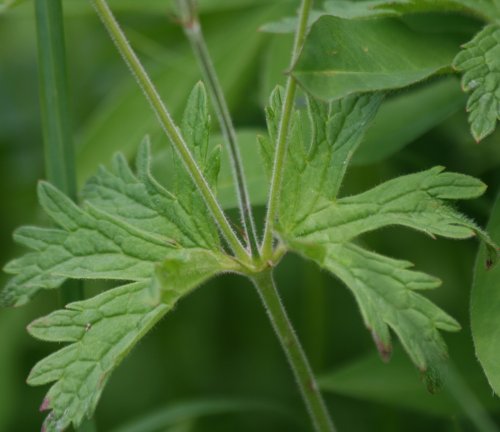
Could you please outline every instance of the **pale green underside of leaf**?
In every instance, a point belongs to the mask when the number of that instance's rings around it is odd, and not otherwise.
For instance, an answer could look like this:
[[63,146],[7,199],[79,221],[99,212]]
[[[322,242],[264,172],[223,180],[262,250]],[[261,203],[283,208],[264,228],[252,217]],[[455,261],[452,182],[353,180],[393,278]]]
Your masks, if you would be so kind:
[[34,321],[28,328],[30,334],[39,339],[54,342],[70,342],[71,344],[50,355],[35,365],[27,380],[30,385],[41,385],[55,382],[46,396],[40,410],[51,410],[44,423],[44,427],[47,432],[56,432],[65,429],[72,423],[77,427],[84,418],[92,415],[104,387],[111,373],[139,340],[173,305],[158,304],[150,295],[147,282],[135,283],[112,289],[89,300],[69,304],[66,308]]
[[[471,318],[472,334],[477,356],[480,362],[492,388],[496,394],[500,396],[500,288],[500,266],[492,268],[484,263],[488,261],[487,250],[482,245],[477,258],[471,300]],[[492,211],[488,228],[494,241],[500,242],[500,197],[498,197]]]
[[469,120],[474,138],[479,141],[494,132],[497,122],[500,117],[500,24],[492,24],[487,26],[474,37],[471,41],[464,45],[462,50],[455,58],[453,65],[457,70],[463,73],[462,80],[463,91],[470,92],[466,111],[470,112]]
[[[43,182],[39,185],[39,196],[40,204],[58,228],[22,227],[15,232],[15,241],[35,250],[8,264],[4,270],[15,275],[1,293],[3,305],[23,305],[40,290],[57,288],[67,279],[109,279],[129,281],[152,280],[156,265],[167,261],[182,262],[204,255],[211,263],[217,262],[216,270],[232,265],[223,255],[216,227],[195,189],[190,177],[178,163],[174,169],[176,182],[169,192],[151,176],[149,143],[145,142],[140,148],[137,158],[137,174],[130,169],[123,156],[116,156],[111,169],[101,168],[96,176],[90,179],[83,191],[84,205],[79,207],[51,185]],[[211,185],[215,185],[219,166],[219,148],[210,149],[208,143],[208,116],[204,89],[198,84],[191,96],[185,113],[182,129],[194,154]]]
[[[15,231],[15,240],[33,251],[7,264],[5,271],[14,275],[0,294],[1,305],[23,305],[40,290],[58,288],[66,279],[99,279],[132,282],[106,292],[92,299],[71,304],[67,308],[36,321],[30,327],[31,334],[40,339],[71,344],[41,361],[33,370],[28,381],[31,385],[40,385],[55,381],[42,405],[44,410],[51,410],[45,422],[46,431],[61,431],[72,423],[77,427],[84,417],[92,414],[109,375],[132,347],[176,302],[206,280],[222,272],[237,271],[239,267],[222,249],[216,227],[188,175],[178,161],[172,167],[175,181],[167,191],[151,175],[150,143],[146,138],[139,150],[134,173],[122,155],[115,156],[111,169],[101,168],[95,177],[89,180],[82,193],[84,204],[80,207],[49,183],[41,182],[38,189],[40,204],[57,227],[53,228],[24,227]],[[191,94],[184,115],[181,128],[188,145],[211,187],[218,181],[220,147],[209,146],[209,121],[205,90],[199,83]]]
[[[289,145],[279,212],[278,234],[288,247],[315,261],[341,279],[354,294],[366,325],[372,333],[382,358],[389,358],[391,350],[390,329],[396,333],[414,363],[422,370],[427,370],[446,357],[446,347],[438,330],[453,331],[460,328],[457,322],[432,303],[415,291],[436,288],[441,282],[435,278],[410,269],[411,263],[382,256],[355,245],[353,241],[364,233],[391,225],[402,225],[422,231],[428,234],[460,239],[478,235],[487,242],[491,243],[486,233],[447,204],[445,200],[471,199],[480,196],[485,190],[485,184],[466,175],[445,172],[440,167],[390,180],[366,192],[349,197],[337,198],[348,165],[381,101],[381,97],[375,94],[349,97],[326,105],[309,99],[309,117],[300,112],[296,113]],[[270,139],[261,138],[261,149],[266,166],[270,169],[269,156],[272,152],[281,111],[282,91],[278,89],[273,93],[267,112]]]
[[396,19],[358,20],[348,20],[330,16],[323,16],[313,25],[299,59],[293,70],[292,74],[306,91],[323,100],[333,100],[355,93],[401,88],[423,80],[433,75],[448,70],[459,48],[460,40],[453,35],[440,35],[417,32]]

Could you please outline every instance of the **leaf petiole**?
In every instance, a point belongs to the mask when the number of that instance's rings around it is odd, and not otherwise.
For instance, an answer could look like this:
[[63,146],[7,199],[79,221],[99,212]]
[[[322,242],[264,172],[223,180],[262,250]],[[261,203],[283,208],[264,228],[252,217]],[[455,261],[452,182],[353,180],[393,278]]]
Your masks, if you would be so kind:
[[[261,251],[264,261],[272,254],[274,223],[277,216],[277,211],[281,186],[283,175],[287,147],[296,91],[296,82],[292,76],[288,76],[285,92],[282,115],[280,119],[276,144],[270,190],[269,194],[265,228]],[[312,0],[302,0],[299,16],[299,22],[295,37],[293,50],[291,60],[292,67],[295,63],[304,43],[307,32],[308,20],[312,4]]]
[[130,45],[124,33],[120,27],[106,1],[107,0],[90,0],[107,30],[110,34],[119,52],[130,69],[135,79],[145,94],[161,125],[192,178],[225,239],[237,257],[245,263],[250,259],[247,251],[241,243],[232,228],[214,194],[207,182],[198,165],[160,96],[148,74]]
[[229,153],[233,177],[235,182],[243,228],[253,257],[259,257],[258,241],[252,212],[252,208],[242,161],[237,140],[236,133],[226,100],[204,38],[198,14],[195,0],[178,0],[181,22],[185,34],[191,45],[198,62],[211,96],[212,101]]

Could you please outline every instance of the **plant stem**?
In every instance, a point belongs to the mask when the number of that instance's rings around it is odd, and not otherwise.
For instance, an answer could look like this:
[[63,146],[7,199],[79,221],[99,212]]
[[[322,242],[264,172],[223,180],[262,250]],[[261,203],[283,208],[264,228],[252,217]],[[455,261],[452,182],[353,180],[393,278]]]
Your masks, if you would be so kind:
[[254,276],[253,281],[264,305],[270,320],[290,364],[307,407],[316,431],[319,432],[332,432],[335,430],[323,400],[307,358],[303,350],[296,334],[290,322],[275,285],[271,269],[266,271]]
[[247,185],[235,130],[226,100],[203,35],[195,0],[177,0],[181,14],[181,20],[185,34],[190,43],[210,92],[215,111],[228,149],[232,170],[233,178],[235,182],[243,228],[253,257],[259,256],[258,242]]
[[[76,173],[68,91],[66,64],[64,30],[61,0],[35,0],[35,6],[37,34],[41,116],[43,131],[46,176],[48,180],[73,200],[77,200]],[[70,280],[65,283],[60,291],[60,301],[62,306],[84,298],[83,282],[76,280]],[[93,419],[88,419],[78,431],[97,431]]]
[[144,92],[160,123],[197,187],[214,219],[217,223],[222,234],[238,258],[245,261],[248,259],[248,254],[231,227],[224,213],[185,141],[179,131],[147,72],[133,50],[105,0],[90,0],[124,60],[129,67],[135,79]]
[[[288,144],[288,139],[290,128],[290,123],[294,106],[296,90],[296,82],[290,74],[287,80],[282,115],[280,120],[275,150],[275,154],[267,209],[266,222],[262,246],[262,255],[264,260],[271,256],[273,245],[273,237],[274,223],[276,218],[286,155]],[[299,23],[296,31],[290,66],[290,70],[294,65],[302,48],[307,32],[308,19],[312,3],[312,0],[302,0],[299,15]]]
[[[37,33],[41,116],[43,132],[46,178],[53,184],[72,199],[76,201],[77,195],[74,152],[70,114],[66,65],[63,21],[61,0],[36,0],[35,5]],[[60,293],[61,301],[63,305],[83,298],[83,288],[81,283],[77,281],[70,281],[65,284]]]

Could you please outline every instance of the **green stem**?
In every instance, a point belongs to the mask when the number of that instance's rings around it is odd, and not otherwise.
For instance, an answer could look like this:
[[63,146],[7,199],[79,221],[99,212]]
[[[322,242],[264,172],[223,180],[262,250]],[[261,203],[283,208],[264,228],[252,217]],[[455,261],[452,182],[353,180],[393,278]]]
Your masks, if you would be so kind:
[[[262,255],[265,260],[272,255],[274,223],[276,218],[286,155],[288,144],[288,139],[291,119],[293,111],[296,91],[296,82],[290,74],[287,80],[282,114],[279,125],[275,153],[271,183],[268,202],[265,228],[262,247]],[[299,16],[299,22],[295,37],[294,45],[290,65],[290,69],[294,66],[306,38],[308,21],[312,0],[302,0]]]
[[299,340],[290,322],[275,285],[271,269],[263,272],[253,277],[253,281],[261,298],[273,327],[284,350],[294,374],[302,395],[307,407],[316,431],[319,432],[332,432],[335,430],[323,400],[307,358],[302,348]]
[[[63,20],[61,0],[36,0],[35,5],[37,32],[41,116],[43,132],[46,178],[53,184],[72,199],[76,200],[77,194],[73,143],[66,66]],[[81,283],[77,281],[72,281],[65,284],[61,291],[61,303],[64,305],[83,298],[83,288]]]
[[[77,197],[76,174],[67,78],[63,20],[61,0],[35,0],[35,7],[37,30],[38,57],[40,88],[41,117],[43,132],[46,178],[53,184],[76,202]],[[69,303],[84,299],[83,282],[75,280],[70,280],[65,283],[60,292],[60,301],[63,307]],[[93,420],[89,419],[79,431],[95,431],[96,427]]]
[[232,172],[236,187],[239,205],[244,231],[253,257],[259,256],[258,241],[252,211],[251,201],[249,195],[241,157],[238,144],[237,137],[228,106],[207,46],[203,34],[196,6],[195,0],[178,0],[179,8],[181,12],[181,21],[186,35],[190,43],[210,92],[215,111],[228,149]]
[[238,258],[245,261],[248,259],[248,254],[236,235],[202,173],[188,146],[184,140],[148,74],[133,50],[105,0],[90,0],[107,30],[110,34],[119,52],[130,69],[137,82],[144,92],[151,106],[164,130],[192,178],[203,198],[209,210],[217,223],[222,234]]

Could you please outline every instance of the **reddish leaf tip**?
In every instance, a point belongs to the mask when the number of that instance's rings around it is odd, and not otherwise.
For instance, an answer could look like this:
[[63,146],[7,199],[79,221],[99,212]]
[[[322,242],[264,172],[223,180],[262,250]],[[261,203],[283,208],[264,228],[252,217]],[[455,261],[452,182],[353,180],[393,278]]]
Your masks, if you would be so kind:
[[374,331],[371,332],[371,333],[377,349],[379,353],[380,357],[384,363],[388,363],[390,361],[392,354],[392,346],[390,343],[386,344],[382,341]]
[[48,397],[45,397],[43,401],[39,408],[40,413],[41,412],[46,411],[49,409],[50,409],[50,401]]

